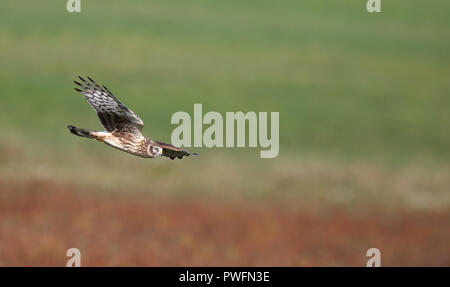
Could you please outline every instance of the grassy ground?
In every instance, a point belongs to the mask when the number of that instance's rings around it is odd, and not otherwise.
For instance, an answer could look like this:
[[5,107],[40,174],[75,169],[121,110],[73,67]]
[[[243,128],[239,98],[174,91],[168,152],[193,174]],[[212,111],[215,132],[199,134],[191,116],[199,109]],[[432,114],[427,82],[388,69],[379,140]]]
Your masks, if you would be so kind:
[[33,182],[28,185],[10,185],[0,180],[0,216],[2,220],[0,227],[0,265],[64,266],[67,259],[66,250],[72,246],[81,249],[82,265],[87,266],[306,266],[342,265],[365,266],[367,248],[374,247],[381,249],[383,266],[449,265],[450,239],[448,224],[450,214],[437,211],[403,212],[390,213],[380,212],[352,215],[344,211],[318,212],[314,209],[290,210],[270,204],[261,205],[247,204],[228,204],[206,201],[155,200],[148,196],[130,197],[123,193],[110,196],[91,194],[65,186],[49,184],[45,182]]
[[[365,1],[222,1],[82,1],[82,14],[66,13],[64,1],[43,1],[25,2],[6,0],[0,2],[0,187],[0,265],[64,265],[66,248],[80,247],[88,265],[364,265],[364,251],[371,247],[381,248],[386,265],[449,265],[450,167],[450,96],[450,23],[447,13],[450,3],[443,0],[421,1],[383,1],[383,14],[368,14],[365,9]],[[146,121],[144,133],[152,138],[170,141],[172,113],[182,110],[193,114],[193,103],[202,103],[204,111],[280,111],[280,157],[270,160],[261,160],[257,149],[194,149],[200,157],[181,161],[138,159],[96,143],[73,137],[65,128],[66,123],[100,130],[98,119],[83,98],[72,89],[77,74],[91,76],[109,89]]]

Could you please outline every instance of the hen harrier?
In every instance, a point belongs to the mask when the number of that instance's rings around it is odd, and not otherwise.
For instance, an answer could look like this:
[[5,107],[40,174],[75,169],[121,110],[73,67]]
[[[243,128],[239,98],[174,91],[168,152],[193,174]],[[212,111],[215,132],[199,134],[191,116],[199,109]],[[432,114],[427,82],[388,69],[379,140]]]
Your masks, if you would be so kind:
[[88,76],[88,81],[79,76],[82,83],[74,81],[80,88],[75,88],[76,91],[80,92],[96,112],[105,131],[97,131],[79,128],[69,125],[67,127],[72,134],[79,136],[97,140],[105,143],[111,146],[134,155],[146,158],[153,158],[161,156],[170,157],[172,160],[176,158],[182,159],[185,156],[197,156],[197,154],[187,152],[187,151],[169,144],[153,140],[143,136],[142,131],[144,123],[138,116],[119,101],[105,86],[101,87]]

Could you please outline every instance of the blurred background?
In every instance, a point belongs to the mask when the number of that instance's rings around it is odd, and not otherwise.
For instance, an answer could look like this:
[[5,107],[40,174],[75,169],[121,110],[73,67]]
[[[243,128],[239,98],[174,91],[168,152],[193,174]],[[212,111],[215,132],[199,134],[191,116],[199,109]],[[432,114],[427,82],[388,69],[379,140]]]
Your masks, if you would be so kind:
[[[367,13],[365,0],[339,1],[312,0],[278,1],[166,1],[81,1],[81,13],[67,13],[65,1],[24,1],[2,0],[0,9],[0,266],[65,266],[67,248],[80,248],[83,266],[365,266],[367,248],[380,248],[382,265],[450,265],[450,52],[450,1],[382,1],[382,13]],[[145,121],[144,135],[170,143],[172,114],[180,110],[193,114],[193,103],[203,103],[203,111],[280,112],[280,155],[274,159],[259,159],[259,148],[192,148],[200,157],[172,161],[168,159],[144,160],[68,133],[66,124],[101,130],[98,119],[85,100],[73,90],[76,75],[89,76],[107,87]]]

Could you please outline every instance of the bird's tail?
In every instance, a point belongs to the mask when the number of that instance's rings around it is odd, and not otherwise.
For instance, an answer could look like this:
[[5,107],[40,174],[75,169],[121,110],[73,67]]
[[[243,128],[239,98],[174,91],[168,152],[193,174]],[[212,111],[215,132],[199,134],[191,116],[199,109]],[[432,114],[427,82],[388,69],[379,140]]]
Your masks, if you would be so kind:
[[89,139],[94,139],[94,136],[92,135],[94,131],[91,130],[78,128],[70,125],[67,126],[67,127],[72,134],[82,137],[91,138]]

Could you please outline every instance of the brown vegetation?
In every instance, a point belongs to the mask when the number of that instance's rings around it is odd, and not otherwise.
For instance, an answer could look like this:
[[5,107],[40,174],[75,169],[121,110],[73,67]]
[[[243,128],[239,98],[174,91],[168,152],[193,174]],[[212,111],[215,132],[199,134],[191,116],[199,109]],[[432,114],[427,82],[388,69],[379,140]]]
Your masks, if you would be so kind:
[[429,211],[401,212],[387,216],[375,211],[367,213],[352,213],[336,207],[324,213],[315,211],[290,209],[258,202],[241,204],[221,202],[209,198],[208,202],[192,199],[186,202],[175,199],[153,199],[138,193],[131,194],[103,194],[70,186],[39,181],[24,183],[0,181],[0,266],[65,266],[67,249],[73,247],[81,249],[83,266],[223,266],[237,265],[278,266],[292,265],[303,266],[326,266],[333,265],[364,266],[366,261],[365,252],[369,247],[377,247],[382,251],[382,265],[450,265],[450,211],[433,212]]

